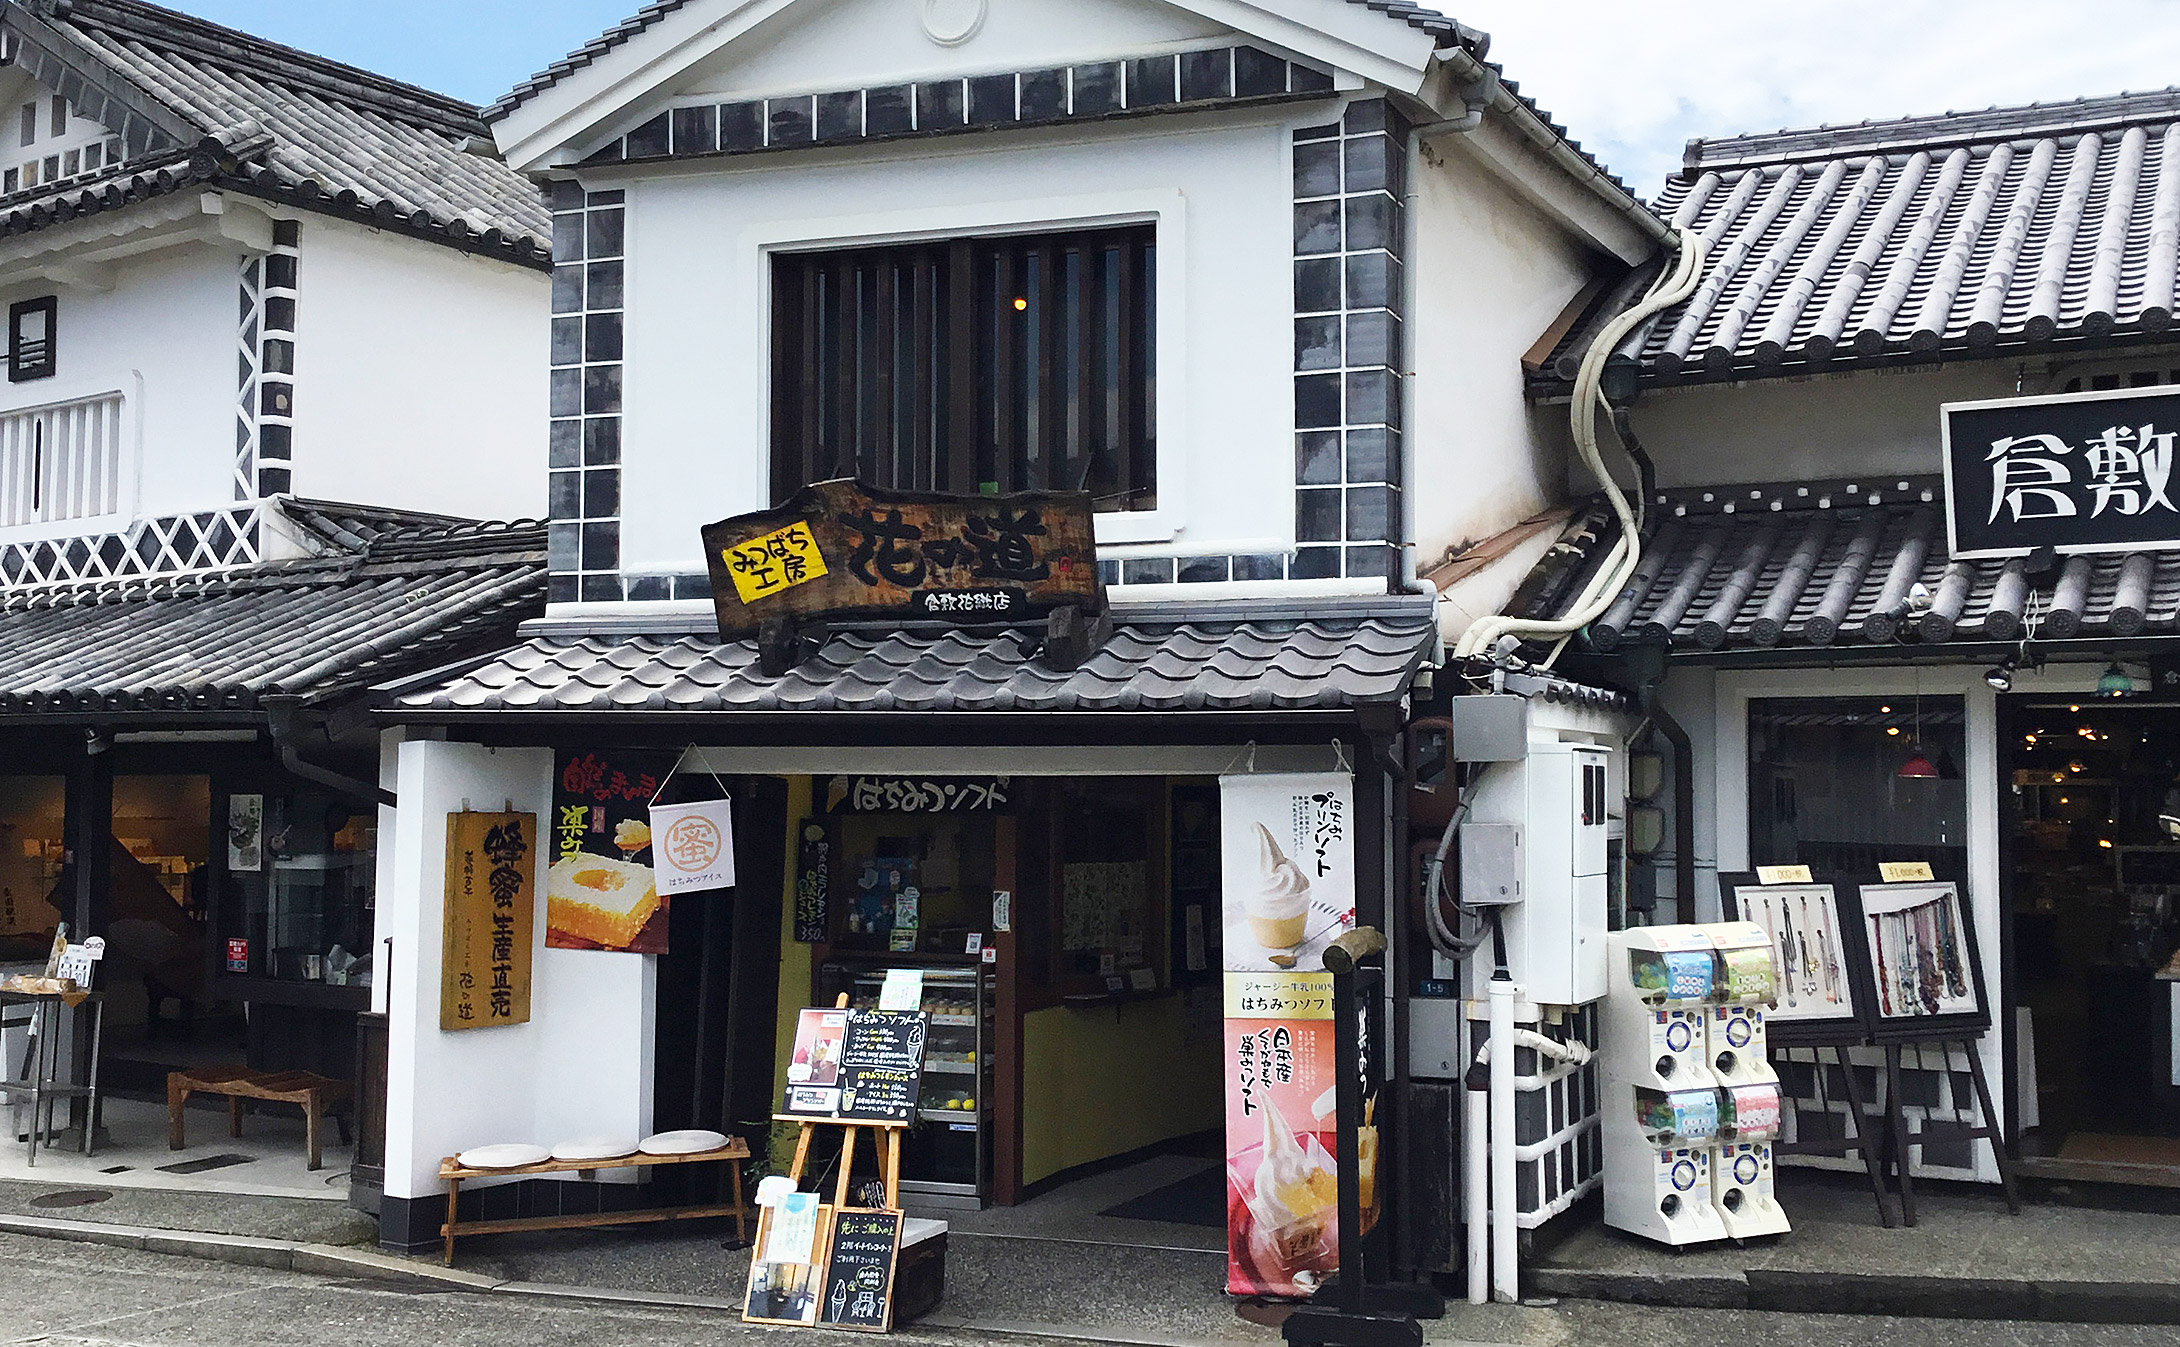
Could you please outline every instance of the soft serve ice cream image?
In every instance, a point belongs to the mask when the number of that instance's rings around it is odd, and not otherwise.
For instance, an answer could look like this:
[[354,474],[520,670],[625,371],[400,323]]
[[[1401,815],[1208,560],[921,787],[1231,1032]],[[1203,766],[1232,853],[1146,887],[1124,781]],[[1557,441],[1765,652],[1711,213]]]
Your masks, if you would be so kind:
[[1256,871],[1249,889],[1241,896],[1249,930],[1256,943],[1269,951],[1288,951],[1302,943],[1306,930],[1311,887],[1310,880],[1284,852],[1270,830],[1262,822],[1251,824],[1256,842]]
[[[1338,1266],[1338,1182],[1332,1132],[1312,1131],[1308,1098],[1316,1087],[1296,1081],[1284,1086],[1265,1080],[1252,1092],[1255,1102],[1245,1117],[1229,1109],[1229,1289],[1237,1294],[1307,1295]],[[1328,1034],[1322,1044],[1296,1043],[1298,1053],[1330,1046]]]

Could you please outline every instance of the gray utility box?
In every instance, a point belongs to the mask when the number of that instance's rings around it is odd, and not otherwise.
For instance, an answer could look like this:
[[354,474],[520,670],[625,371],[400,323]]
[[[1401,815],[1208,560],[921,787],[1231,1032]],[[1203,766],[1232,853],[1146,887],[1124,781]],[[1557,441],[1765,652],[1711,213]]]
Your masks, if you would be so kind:
[[1527,756],[1527,703],[1525,698],[1510,694],[1459,696],[1451,701],[1451,754],[1457,762],[1519,762]]
[[1467,907],[1501,905],[1519,902],[1523,900],[1523,827],[1518,824],[1470,822],[1461,828],[1460,893],[1462,904]]

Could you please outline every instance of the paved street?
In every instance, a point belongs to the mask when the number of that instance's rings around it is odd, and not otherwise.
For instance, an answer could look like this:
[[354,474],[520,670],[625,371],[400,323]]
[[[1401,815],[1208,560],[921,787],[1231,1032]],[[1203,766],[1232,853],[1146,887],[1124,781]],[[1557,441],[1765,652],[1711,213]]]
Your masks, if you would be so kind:
[[[417,1344],[494,1347],[504,1344],[568,1344],[573,1347],[779,1342],[778,1331],[747,1327],[725,1314],[587,1305],[522,1295],[414,1290],[0,1234],[0,1344],[188,1344],[203,1347],[413,1347]],[[1457,1309],[1430,1333],[1432,1343],[1487,1342],[1529,1347],[1709,1347],[1727,1340],[1745,1347],[1800,1347],[1816,1337],[1838,1347],[1944,1340],[1951,1347],[2160,1347],[2174,1341],[2174,1328],[1937,1321],[1644,1309],[1568,1301],[1551,1309]],[[906,1342],[943,1345],[1004,1341],[1061,1344],[1072,1340],[964,1330],[918,1329],[897,1335]],[[1269,1344],[1277,1339],[1260,1329],[1251,1335]]]

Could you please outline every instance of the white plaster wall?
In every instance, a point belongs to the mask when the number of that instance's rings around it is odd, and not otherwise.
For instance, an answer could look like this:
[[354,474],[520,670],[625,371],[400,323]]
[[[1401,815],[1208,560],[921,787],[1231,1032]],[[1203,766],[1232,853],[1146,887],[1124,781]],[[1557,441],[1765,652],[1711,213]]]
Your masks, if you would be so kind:
[[[1413,160],[1412,301],[1408,320],[1412,510],[1419,568],[1427,569],[1454,548],[1492,536],[1547,507],[1563,493],[1570,451],[1565,407],[1531,407],[1524,395],[1521,359],[1602,265],[1563,230],[1478,166],[1455,136],[1426,140]],[[1590,489],[1585,477],[1574,489]]]
[[[167,515],[231,504],[238,380],[236,359],[241,252],[193,244],[152,254],[115,265],[113,289],[103,292],[36,282],[0,289],[0,314],[15,301],[55,294],[56,376],[23,383],[0,383],[0,413],[117,392],[125,396],[122,514]],[[0,539],[83,531],[74,524],[0,531]]]
[[[1100,517],[1101,543],[1155,542],[1189,552],[1284,550],[1293,543],[1291,130],[1312,115],[1274,109],[1030,135],[997,134],[897,149],[802,153],[787,172],[777,160],[653,175],[629,184],[622,562],[627,572],[701,570],[700,525],[768,504],[769,249],[798,242],[871,243],[976,232],[1156,218],[1160,235],[1159,511]],[[603,174],[591,186],[618,185]]]
[[[687,93],[730,98],[839,90],[973,72],[1026,70],[1147,52],[1184,43],[1199,44],[1225,35],[1227,30],[1181,8],[1154,0],[1063,0],[988,0],[984,20],[969,39],[949,47],[928,39],[922,25],[923,4],[905,4],[898,0],[848,0],[819,7],[797,6],[752,32],[727,53],[700,68],[684,86]],[[942,33],[945,9],[968,9],[966,3],[939,4]]]
[[294,490],[297,495],[497,519],[542,516],[545,511],[549,318],[548,274],[345,223],[306,217],[301,232],[297,324]]
[[496,811],[507,805],[549,818],[552,754],[548,749],[492,749],[469,744],[409,740],[393,749],[399,798],[389,845],[382,841],[376,936],[392,940],[391,978],[381,975],[390,1022],[385,1192],[392,1197],[420,1198],[444,1193],[435,1173],[442,1158],[468,1148],[502,1141],[545,1145],[586,1136],[639,1138],[651,1129],[656,963],[651,957],[545,948],[542,889],[534,929],[532,1019],[525,1025],[449,1033],[438,1027],[444,908],[446,815],[466,807]]
[[1880,371],[1661,390],[1647,394],[1632,410],[1632,426],[1656,461],[1660,486],[1762,483],[1835,478],[1870,472],[1933,474],[1941,471],[1939,406],[1948,402],[2013,396],[2023,367],[2015,360],[1996,360],[1909,371]]

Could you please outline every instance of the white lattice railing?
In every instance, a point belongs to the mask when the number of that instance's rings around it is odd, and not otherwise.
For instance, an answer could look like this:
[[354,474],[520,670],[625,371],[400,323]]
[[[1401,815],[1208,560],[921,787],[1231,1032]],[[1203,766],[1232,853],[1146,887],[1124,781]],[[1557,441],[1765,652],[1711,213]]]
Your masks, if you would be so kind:
[[125,431],[123,394],[111,394],[0,414],[0,529],[114,515],[122,509]]
[[266,516],[277,507],[270,501],[253,501],[193,514],[136,520],[118,531],[81,537],[0,542],[0,596],[52,586],[221,571],[258,563],[265,555]]

